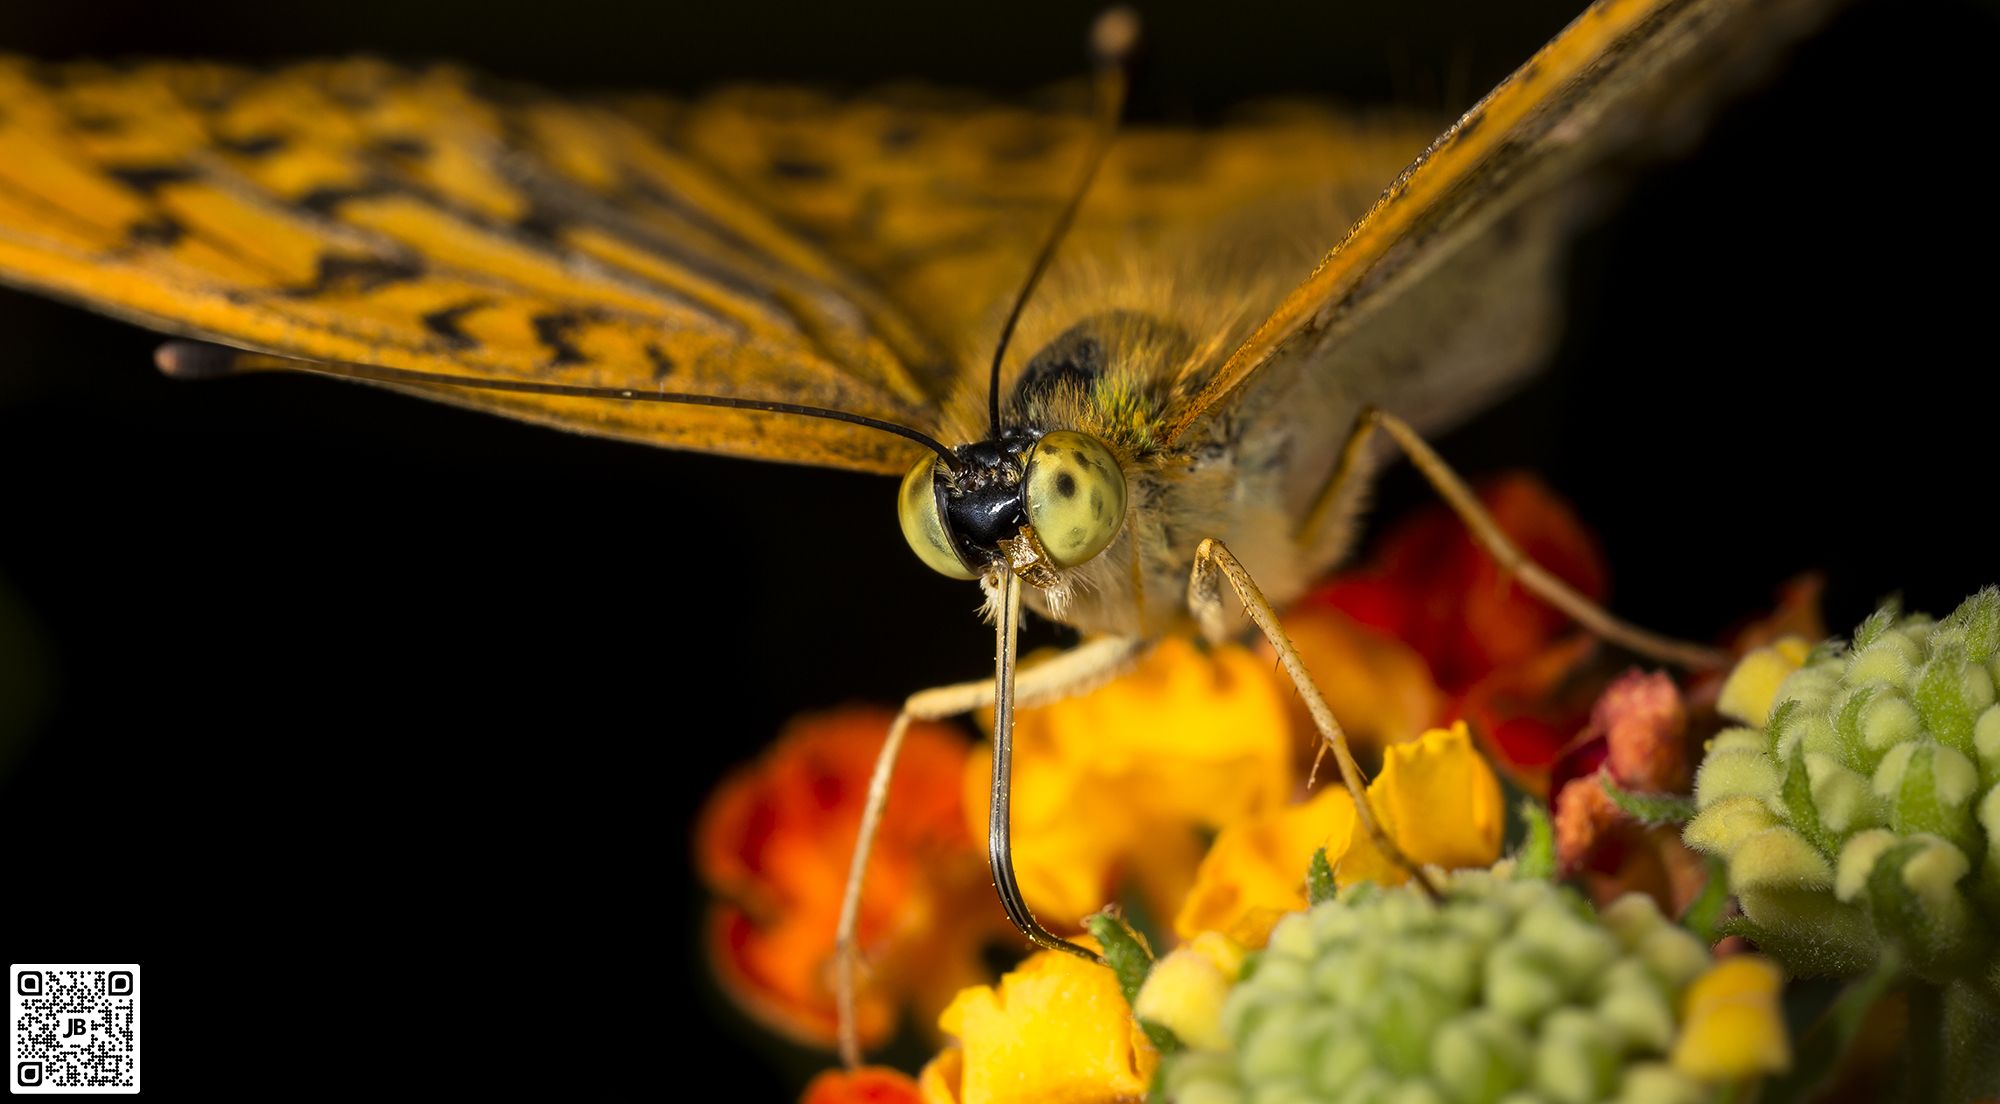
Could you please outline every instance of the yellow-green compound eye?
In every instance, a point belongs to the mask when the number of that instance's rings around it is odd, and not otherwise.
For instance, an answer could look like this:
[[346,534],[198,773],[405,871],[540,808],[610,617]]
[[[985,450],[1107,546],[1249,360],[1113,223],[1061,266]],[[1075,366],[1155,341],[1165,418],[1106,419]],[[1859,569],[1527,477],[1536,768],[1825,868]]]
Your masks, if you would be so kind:
[[898,507],[900,524],[906,540],[919,558],[932,569],[948,577],[969,580],[979,577],[966,567],[960,558],[946,528],[935,487],[935,456],[927,455],[912,468],[903,481],[899,494]]
[[1116,537],[1125,517],[1126,487],[1120,466],[1104,445],[1082,433],[1056,430],[1042,437],[1029,456],[1025,480],[1025,502],[1030,521],[1051,561],[1058,567],[1074,567],[1091,559]]

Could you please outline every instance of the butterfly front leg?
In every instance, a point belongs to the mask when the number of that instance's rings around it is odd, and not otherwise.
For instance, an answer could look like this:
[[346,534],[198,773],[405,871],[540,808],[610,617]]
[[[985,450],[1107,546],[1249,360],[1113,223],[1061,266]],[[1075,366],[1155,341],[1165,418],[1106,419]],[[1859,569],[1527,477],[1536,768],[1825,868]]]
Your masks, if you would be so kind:
[[1325,747],[1331,750],[1345,787],[1353,798],[1358,821],[1383,853],[1402,868],[1433,898],[1441,896],[1429,873],[1407,855],[1384,830],[1369,801],[1361,770],[1353,757],[1344,731],[1309,675],[1300,656],[1278,622],[1277,614],[1248,572],[1221,541],[1208,537],[1197,547],[1186,599],[1190,612],[1211,640],[1228,636],[1220,585],[1226,579],[1243,609],[1274,649],[1313,719]]
[[[923,690],[908,696],[876,758],[845,886],[837,931],[835,983],[839,1049],[844,1064],[855,1067],[861,1060],[856,1013],[858,954],[856,938],[867,865],[886,804],[894,768],[910,723],[915,720],[940,720],[994,706],[996,680],[984,679]],[[1013,683],[1015,705],[1037,705],[1085,693],[1133,667],[1151,647],[1151,641],[1120,637],[1107,637],[1089,641],[1018,673]],[[1011,865],[1011,843],[1001,831],[988,840],[997,887],[1003,895],[1019,896]],[[1004,824],[1008,791],[1004,783],[1005,759],[996,748],[994,797],[999,822]]]

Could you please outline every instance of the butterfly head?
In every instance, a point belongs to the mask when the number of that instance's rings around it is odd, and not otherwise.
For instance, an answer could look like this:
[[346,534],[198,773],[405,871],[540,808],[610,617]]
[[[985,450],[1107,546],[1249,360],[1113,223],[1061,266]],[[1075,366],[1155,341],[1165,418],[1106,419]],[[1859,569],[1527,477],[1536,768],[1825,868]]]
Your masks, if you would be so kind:
[[954,449],[957,465],[950,468],[934,455],[920,460],[904,479],[899,497],[899,515],[904,535],[919,558],[936,571],[953,578],[974,579],[1000,568],[1044,589],[1058,585],[1063,571],[1080,565],[1100,553],[1116,537],[1125,517],[1126,485],[1119,463],[1107,447],[1087,434],[1066,430],[1043,432],[1006,426],[990,439]]

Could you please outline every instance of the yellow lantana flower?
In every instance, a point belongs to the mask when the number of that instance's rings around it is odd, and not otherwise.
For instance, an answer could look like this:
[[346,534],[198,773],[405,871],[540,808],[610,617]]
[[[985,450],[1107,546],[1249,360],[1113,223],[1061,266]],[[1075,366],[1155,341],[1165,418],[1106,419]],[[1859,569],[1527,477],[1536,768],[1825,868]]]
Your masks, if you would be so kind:
[[[1122,1104],[1144,1100],[1159,1057],[1133,1016],[1111,970],[1064,952],[1044,951],[1031,956],[994,985],[963,989],[939,1018],[940,1028],[957,1041],[926,1065],[918,1084],[924,1104]],[[1096,950],[1095,941],[1079,940]]]
[[[1302,876],[1316,850],[1324,848],[1339,885],[1365,880],[1397,885],[1408,876],[1373,845],[1359,826],[1351,798],[1344,789],[1329,785],[1305,803],[1251,815],[1225,827],[1197,870],[1196,883],[1175,918],[1175,929],[1184,939],[1206,930],[1220,931],[1249,946],[1262,946],[1276,918],[1307,906]],[[1463,722],[1387,748],[1383,768],[1366,792],[1384,827],[1414,861],[1451,868],[1488,866],[1499,857],[1505,810],[1497,777],[1476,750]]]
[[[1463,720],[1446,729],[1430,729],[1417,740],[1387,746],[1380,774],[1368,786],[1369,801],[1385,833],[1415,862],[1452,869],[1490,866],[1499,857],[1506,812],[1498,778],[1484,757],[1477,751]],[[1356,832],[1346,855],[1338,860],[1329,852],[1338,885],[1364,880],[1399,885],[1408,873],[1388,859],[1364,832]]]
[[1682,1074],[1708,1081],[1736,1080],[1785,1070],[1790,1064],[1790,1051],[1779,1001],[1783,975],[1772,961],[1753,955],[1736,955],[1717,962],[1691,984],[1683,999],[1683,1029],[1672,1050],[1672,1063]]
[[1810,642],[1796,636],[1788,636],[1745,654],[1729,675],[1719,695],[1716,709],[1724,715],[1750,724],[1761,724],[1767,719],[1781,684],[1802,666],[1810,651]]
[[1222,1006],[1229,991],[1240,975],[1248,948],[1219,932],[1203,932],[1186,944],[1169,952],[1155,963],[1133,1003],[1134,1013],[1144,1022],[1158,1024],[1173,1032],[1176,1038],[1193,1047],[1212,1050],[1226,1049],[1230,1044],[1222,1024]]
[[[1133,671],[1089,693],[1016,714],[1012,817],[1016,874],[1031,909],[1058,928],[1070,928],[1114,895],[1113,882],[1122,874],[1131,874],[1157,908],[1170,909],[1185,893],[1202,851],[1201,829],[1210,829],[1282,802],[1292,787],[1292,746],[1286,707],[1288,688],[1252,651],[1232,644],[1204,650],[1186,639],[1163,640]],[[969,828],[983,839],[991,768],[990,750],[971,757],[963,780]]]

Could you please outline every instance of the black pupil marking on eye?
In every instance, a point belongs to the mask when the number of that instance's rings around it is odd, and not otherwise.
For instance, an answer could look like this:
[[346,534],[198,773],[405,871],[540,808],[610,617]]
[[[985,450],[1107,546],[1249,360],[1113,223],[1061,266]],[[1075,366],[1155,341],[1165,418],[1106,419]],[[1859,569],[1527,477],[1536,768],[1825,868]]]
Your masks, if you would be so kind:
[[1061,472],[1056,478],[1055,485],[1059,495],[1067,499],[1075,496],[1077,490],[1076,479],[1069,472]]

